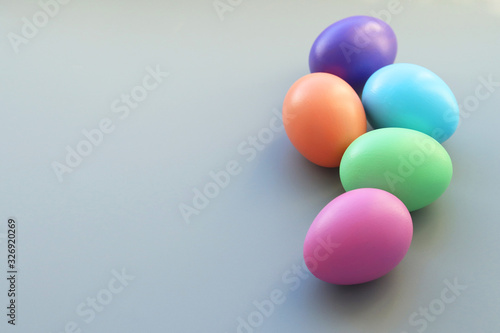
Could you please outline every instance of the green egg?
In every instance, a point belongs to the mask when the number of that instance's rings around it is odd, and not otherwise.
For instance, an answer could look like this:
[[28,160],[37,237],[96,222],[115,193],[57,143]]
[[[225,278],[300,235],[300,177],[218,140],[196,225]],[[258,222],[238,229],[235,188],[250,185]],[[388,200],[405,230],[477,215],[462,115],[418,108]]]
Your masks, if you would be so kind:
[[409,211],[414,211],[430,204],[443,194],[451,180],[453,171],[450,157],[444,147],[430,136],[414,130],[401,128],[383,128],[374,130],[362,135],[352,142],[345,152],[342,158],[339,171],[342,184],[345,190],[348,191],[359,188],[376,188],[388,191],[398,197],[407,207]]

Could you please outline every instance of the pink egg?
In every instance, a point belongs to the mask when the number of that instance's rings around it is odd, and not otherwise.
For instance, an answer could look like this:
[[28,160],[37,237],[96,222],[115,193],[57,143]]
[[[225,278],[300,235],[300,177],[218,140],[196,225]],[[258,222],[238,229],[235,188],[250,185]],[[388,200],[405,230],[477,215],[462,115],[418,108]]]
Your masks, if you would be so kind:
[[346,285],[363,283],[377,279],[388,273],[398,265],[406,254],[411,244],[413,229],[411,215],[402,201],[390,193],[379,189],[361,188],[344,193],[333,200],[322,209],[313,222],[306,236],[304,247],[304,257],[306,265],[313,275],[322,280],[333,284]]

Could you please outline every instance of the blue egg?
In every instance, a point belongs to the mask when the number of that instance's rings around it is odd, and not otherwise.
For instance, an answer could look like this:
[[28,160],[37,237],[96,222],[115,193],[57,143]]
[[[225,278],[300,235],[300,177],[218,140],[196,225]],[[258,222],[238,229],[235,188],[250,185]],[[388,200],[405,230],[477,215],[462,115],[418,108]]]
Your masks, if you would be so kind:
[[362,94],[362,102],[369,122],[373,128],[398,127],[412,129],[425,133],[441,143],[447,140],[455,131],[459,122],[459,109],[457,101],[452,91],[441,78],[431,71],[418,65],[401,63],[388,65],[376,71],[367,81]]

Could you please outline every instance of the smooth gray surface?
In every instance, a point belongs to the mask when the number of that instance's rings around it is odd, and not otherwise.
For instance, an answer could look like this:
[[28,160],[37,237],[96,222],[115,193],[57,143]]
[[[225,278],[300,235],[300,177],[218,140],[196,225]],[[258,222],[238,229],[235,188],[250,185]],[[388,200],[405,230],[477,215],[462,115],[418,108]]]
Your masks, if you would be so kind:
[[[41,9],[36,1],[2,0],[0,4],[0,136],[2,159],[0,166],[0,236],[5,236],[7,218],[13,216],[19,223],[18,323],[12,328],[2,310],[0,332],[66,332],[113,332],[238,332],[238,318],[259,320],[254,303],[269,299],[272,292],[282,291],[282,302],[252,330],[256,332],[500,332],[500,277],[498,147],[500,86],[471,111],[464,110],[460,127],[454,136],[444,144],[454,163],[454,177],[448,191],[432,205],[414,214],[414,239],[407,257],[393,272],[378,281],[354,287],[335,287],[291,269],[302,262],[302,244],[310,223],[325,204],[343,191],[336,171],[317,167],[304,160],[294,149],[282,130],[254,156],[248,150],[248,138],[268,127],[292,82],[308,72],[308,53],[313,40],[326,26],[344,17],[392,8],[391,23],[400,42],[396,61],[422,64],[442,77],[454,91],[460,104],[471,100],[482,77],[500,81],[500,5],[495,1],[401,1],[399,7],[388,1],[243,1],[220,19],[211,1],[70,1],[15,54],[7,34],[20,34],[24,16],[29,19]],[[115,129],[60,183],[52,167],[53,161],[64,162],[67,146],[74,148],[85,138],[81,131],[95,129],[103,118],[109,118]],[[219,171],[234,159],[242,171],[187,224],[179,211],[180,204],[192,204],[194,189],[201,189],[212,180],[208,174]],[[112,102],[141,84],[149,66],[171,74],[123,119],[111,109]],[[75,310],[90,297],[105,297],[109,282],[121,270],[134,277],[92,319],[87,306],[85,316]],[[468,288],[441,310],[439,300],[448,283],[456,280]],[[413,313],[431,304],[440,315],[426,318],[419,314],[410,322]],[[1,308],[5,310],[7,282],[0,279]],[[1,255],[1,274],[6,270],[5,255]],[[1,253],[5,253],[5,239],[0,239]]]

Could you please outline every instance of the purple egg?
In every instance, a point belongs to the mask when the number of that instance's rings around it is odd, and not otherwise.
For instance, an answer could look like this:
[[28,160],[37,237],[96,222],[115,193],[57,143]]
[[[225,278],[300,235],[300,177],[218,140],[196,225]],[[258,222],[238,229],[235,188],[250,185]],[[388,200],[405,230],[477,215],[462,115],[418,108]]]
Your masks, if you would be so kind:
[[310,72],[324,72],[336,75],[343,79],[353,87],[357,92],[361,93],[365,83],[372,74],[379,69],[394,62],[397,51],[397,40],[392,28],[382,20],[368,16],[352,16],[334,23],[325,29],[316,39],[311,49],[309,57]]

